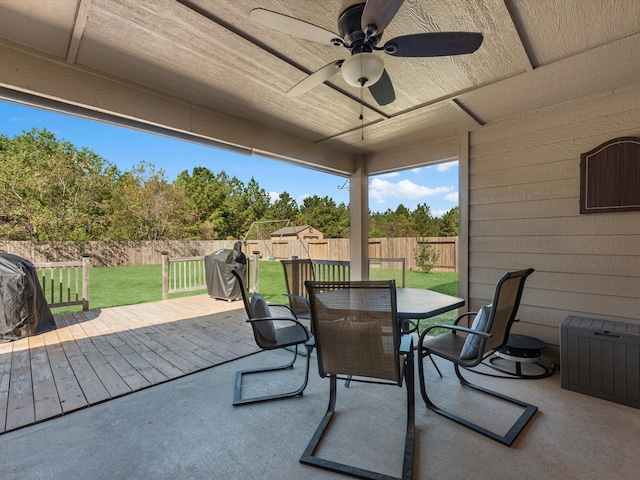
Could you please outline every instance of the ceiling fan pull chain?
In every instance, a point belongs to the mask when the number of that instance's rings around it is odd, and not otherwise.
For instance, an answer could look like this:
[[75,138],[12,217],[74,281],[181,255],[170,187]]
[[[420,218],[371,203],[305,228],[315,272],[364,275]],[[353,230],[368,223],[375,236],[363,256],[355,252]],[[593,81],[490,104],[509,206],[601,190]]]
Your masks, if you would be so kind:
[[364,88],[361,88],[360,91],[361,102],[360,103],[360,114],[359,118],[361,122],[361,141],[364,141],[364,126],[363,105],[363,94]]

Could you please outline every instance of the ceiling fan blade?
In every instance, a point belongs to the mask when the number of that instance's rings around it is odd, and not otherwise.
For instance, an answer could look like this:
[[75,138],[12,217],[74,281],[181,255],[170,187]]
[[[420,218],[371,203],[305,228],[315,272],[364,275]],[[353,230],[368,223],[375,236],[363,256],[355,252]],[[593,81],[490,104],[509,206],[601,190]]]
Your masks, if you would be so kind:
[[367,32],[367,27],[370,25],[375,25],[376,31],[373,35],[380,33],[387,27],[401,6],[404,0],[368,0],[363,11],[361,21],[361,27],[363,32]]
[[296,97],[323,83],[340,71],[340,67],[343,61],[344,60],[338,60],[326,65],[305,78],[293,87],[287,92],[288,96]]
[[275,12],[264,9],[259,8],[251,10],[249,14],[250,19],[258,23],[285,34],[319,43],[334,45],[337,40],[342,45],[342,41],[337,34],[307,22]]
[[390,40],[384,45],[383,50],[389,55],[401,57],[430,57],[456,55],[473,53],[479,48],[483,41],[483,35],[480,33],[466,32],[439,32],[437,33],[426,33],[409,35],[397,37]]
[[382,106],[391,103],[396,99],[395,94],[393,86],[390,78],[385,69],[381,78],[374,84],[368,87],[370,92],[378,104]]

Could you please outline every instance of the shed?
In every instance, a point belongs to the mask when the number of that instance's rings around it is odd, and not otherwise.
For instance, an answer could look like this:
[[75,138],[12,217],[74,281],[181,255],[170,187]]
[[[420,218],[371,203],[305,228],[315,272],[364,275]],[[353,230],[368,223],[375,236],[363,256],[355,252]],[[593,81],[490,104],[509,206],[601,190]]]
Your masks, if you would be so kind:
[[307,225],[299,226],[286,227],[275,231],[270,235],[272,240],[280,240],[278,239],[287,240],[293,238],[297,238],[301,240],[320,240],[324,239],[323,233],[311,226]]

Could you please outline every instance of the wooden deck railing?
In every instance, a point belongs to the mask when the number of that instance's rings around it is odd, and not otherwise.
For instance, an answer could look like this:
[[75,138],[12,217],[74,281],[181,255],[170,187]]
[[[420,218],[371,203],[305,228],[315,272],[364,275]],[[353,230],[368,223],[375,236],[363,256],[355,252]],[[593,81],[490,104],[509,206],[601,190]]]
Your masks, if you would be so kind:
[[350,263],[349,261],[329,260],[316,260],[312,259],[311,261],[314,269],[315,279],[319,281],[349,281],[349,271]]
[[81,261],[57,262],[46,262],[34,263],[41,286],[47,299],[48,305],[52,308],[65,306],[82,305],[83,312],[89,310],[89,286],[90,256],[84,253]]
[[199,290],[207,288],[204,261],[204,256],[178,257],[169,257],[167,252],[162,252],[162,296],[163,300],[168,300],[169,294],[174,293]]
[[[174,293],[207,289],[204,261],[204,256],[182,257],[169,257],[168,252],[162,252],[162,299],[167,301],[169,294]],[[349,279],[349,261],[312,260],[316,279],[334,281],[345,281]],[[258,267],[259,263],[256,259],[249,257],[247,269],[247,283],[250,291],[257,291],[258,285]]]

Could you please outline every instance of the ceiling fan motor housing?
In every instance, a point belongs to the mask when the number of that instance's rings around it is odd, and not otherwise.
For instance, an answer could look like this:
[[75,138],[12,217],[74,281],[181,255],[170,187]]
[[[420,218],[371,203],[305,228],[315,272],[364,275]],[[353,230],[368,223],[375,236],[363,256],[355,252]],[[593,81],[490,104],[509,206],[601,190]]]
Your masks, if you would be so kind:
[[358,3],[349,7],[343,11],[338,20],[338,26],[339,32],[344,41],[347,48],[351,48],[353,53],[357,53],[364,50],[354,50],[366,43],[370,46],[376,46],[381,35],[367,36],[362,30],[361,21],[365,3]]

